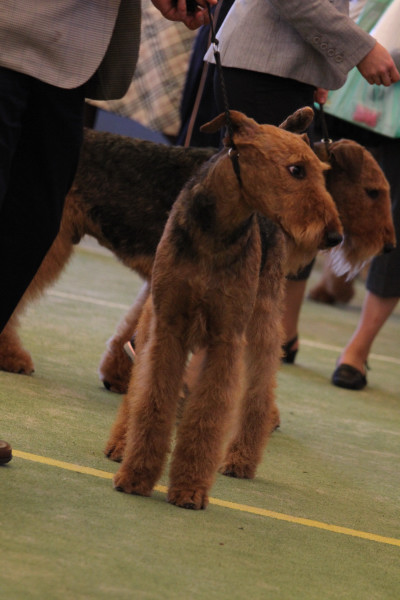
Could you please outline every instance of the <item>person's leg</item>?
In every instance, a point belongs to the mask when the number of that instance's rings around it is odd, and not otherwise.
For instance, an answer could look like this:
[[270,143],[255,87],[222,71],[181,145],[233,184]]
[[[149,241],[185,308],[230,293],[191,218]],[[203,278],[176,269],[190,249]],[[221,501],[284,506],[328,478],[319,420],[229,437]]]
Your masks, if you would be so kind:
[[395,297],[384,298],[367,291],[364,300],[358,325],[354,333],[342,353],[339,360],[339,364],[349,364],[365,375],[365,366],[373,343],[380,330],[397,305],[399,298]]
[[22,118],[29,100],[29,95],[30,91],[29,80],[20,74],[4,68],[0,67],[0,214],[7,190],[14,157],[21,134]]
[[302,304],[304,297],[307,281],[307,279],[299,280],[287,279],[285,290],[284,307],[282,319],[283,329],[285,333],[285,338],[286,342],[283,348],[284,354],[283,361],[289,363],[293,363],[299,347],[298,332],[298,326]]
[[[51,86],[22,75],[25,82],[25,91],[29,86],[29,95],[24,97],[25,106],[18,115],[20,125],[17,137],[18,142],[14,153],[0,215],[0,279],[3,283],[0,298],[0,332],[4,327],[40,265],[45,255],[58,232],[65,196],[72,182],[79,156],[83,127],[83,110],[84,94],[83,89],[65,90]],[[4,121],[8,118],[10,111],[3,111],[0,118]]]

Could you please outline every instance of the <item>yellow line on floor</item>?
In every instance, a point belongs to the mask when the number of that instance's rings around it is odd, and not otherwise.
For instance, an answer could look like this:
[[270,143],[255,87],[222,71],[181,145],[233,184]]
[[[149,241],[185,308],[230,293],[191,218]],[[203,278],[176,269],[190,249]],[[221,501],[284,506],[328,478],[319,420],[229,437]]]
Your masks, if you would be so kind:
[[[357,530],[304,518],[292,516],[284,513],[280,513],[252,506],[244,505],[211,497],[209,501],[212,504],[233,510],[244,512],[314,528],[376,542],[400,547],[400,539],[392,538]],[[106,479],[113,479],[113,473],[93,468],[66,462],[17,450],[13,450],[13,456],[23,459],[83,474],[90,475]],[[167,493],[167,487],[159,485],[154,488],[158,492]]]

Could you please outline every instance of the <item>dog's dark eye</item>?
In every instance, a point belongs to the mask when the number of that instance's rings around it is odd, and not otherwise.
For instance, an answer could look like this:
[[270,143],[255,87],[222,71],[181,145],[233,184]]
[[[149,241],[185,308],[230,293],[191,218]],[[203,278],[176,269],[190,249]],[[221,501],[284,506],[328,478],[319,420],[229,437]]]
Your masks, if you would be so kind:
[[379,190],[377,189],[367,189],[365,190],[367,194],[370,198],[374,200],[378,198],[379,196]]
[[303,165],[299,165],[293,164],[295,165],[290,165],[287,167],[290,174],[294,177],[298,179],[302,179],[305,177],[306,173],[305,169]]

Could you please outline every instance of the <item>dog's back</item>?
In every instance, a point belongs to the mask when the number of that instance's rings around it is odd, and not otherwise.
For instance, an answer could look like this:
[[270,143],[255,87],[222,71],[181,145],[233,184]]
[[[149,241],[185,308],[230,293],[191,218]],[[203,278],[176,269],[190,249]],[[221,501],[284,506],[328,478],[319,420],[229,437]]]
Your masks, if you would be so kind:
[[67,198],[66,211],[72,203],[75,211],[79,207],[85,219],[78,237],[84,234],[94,235],[102,245],[108,247],[118,254],[120,258],[152,254],[153,257],[172,206],[181,189],[196,169],[214,153],[215,149],[175,147],[103,132],[86,130],[78,169],[73,186]]

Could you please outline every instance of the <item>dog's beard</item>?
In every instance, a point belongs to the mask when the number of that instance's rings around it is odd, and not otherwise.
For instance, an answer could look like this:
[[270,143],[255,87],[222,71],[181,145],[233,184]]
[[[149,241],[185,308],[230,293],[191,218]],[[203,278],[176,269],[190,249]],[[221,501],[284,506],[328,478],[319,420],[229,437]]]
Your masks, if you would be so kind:
[[343,242],[329,251],[329,263],[336,276],[340,277],[346,275],[346,280],[350,281],[372,260],[372,256],[356,256],[352,249],[348,247],[348,246],[344,240]]

